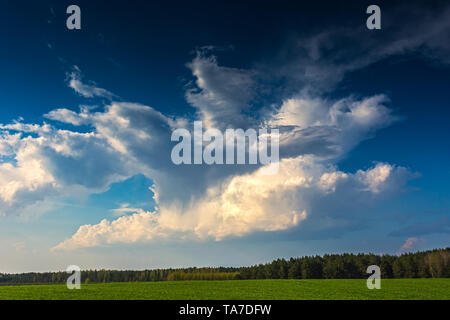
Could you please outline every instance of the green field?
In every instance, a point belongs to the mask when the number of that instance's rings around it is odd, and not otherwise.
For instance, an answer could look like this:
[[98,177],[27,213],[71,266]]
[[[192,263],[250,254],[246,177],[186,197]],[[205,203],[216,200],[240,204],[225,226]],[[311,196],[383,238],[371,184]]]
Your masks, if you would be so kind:
[[165,299],[221,299],[225,300],[254,299],[441,299],[450,300],[450,279],[390,279],[382,280],[380,290],[368,290],[364,279],[340,280],[242,280],[220,281],[195,281],[124,283],[92,284],[82,285],[80,290],[68,290],[65,285],[36,285],[0,286],[0,299],[117,299],[148,299],[152,300]]

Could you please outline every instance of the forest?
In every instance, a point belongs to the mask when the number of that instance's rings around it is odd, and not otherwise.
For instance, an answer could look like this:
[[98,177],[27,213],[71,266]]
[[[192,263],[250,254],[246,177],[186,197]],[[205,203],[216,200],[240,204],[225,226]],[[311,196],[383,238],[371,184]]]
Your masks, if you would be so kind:
[[[82,283],[94,283],[160,281],[201,280],[228,280],[251,279],[355,279],[368,277],[366,270],[369,265],[378,265],[381,270],[381,278],[450,278],[450,248],[436,249],[427,251],[403,254],[399,256],[393,255],[358,254],[328,254],[321,256],[309,256],[286,259],[278,259],[269,263],[243,267],[195,267],[171,269],[133,270],[82,270],[81,275]],[[41,273],[0,274],[0,284],[49,284],[66,283],[68,276],[68,272],[45,272]]]

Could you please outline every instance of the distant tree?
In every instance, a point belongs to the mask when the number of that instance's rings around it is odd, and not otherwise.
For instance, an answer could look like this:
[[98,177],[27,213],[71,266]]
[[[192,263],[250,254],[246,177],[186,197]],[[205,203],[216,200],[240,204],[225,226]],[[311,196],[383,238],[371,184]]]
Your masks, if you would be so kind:
[[[238,268],[229,267],[207,268],[158,269],[139,271],[127,270],[123,271],[113,270],[88,270],[82,271],[82,278],[87,283],[121,282],[128,281],[155,281],[178,280],[202,280],[259,279],[283,279],[288,278],[292,279],[345,278],[367,278],[366,270],[369,265],[375,264],[380,266],[383,278],[442,277],[450,277],[450,248],[405,254],[400,256],[364,254],[338,254],[310,257],[292,258],[287,261],[283,259],[278,259],[266,264],[262,264]],[[43,273],[0,274],[0,283],[7,284],[34,283],[65,283],[67,276],[67,272],[47,272]]]
[[308,257],[303,259],[301,267],[302,273],[302,278],[305,279],[318,279],[322,278],[322,262],[320,258],[320,257],[315,256],[317,257]]
[[393,268],[393,262],[395,261],[395,257],[394,257],[386,255],[381,257],[381,261],[380,265],[381,273],[383,278],[392,278],[394,277]]
[[292,259],[289,261],[288,278],[291,279],[301,279],[302,277],[301,263],[299,259]]

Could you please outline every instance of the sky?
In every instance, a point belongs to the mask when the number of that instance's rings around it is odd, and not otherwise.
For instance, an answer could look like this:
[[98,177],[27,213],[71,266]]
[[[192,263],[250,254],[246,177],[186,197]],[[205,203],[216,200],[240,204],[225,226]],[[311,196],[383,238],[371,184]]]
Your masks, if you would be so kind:
[[[84,269],[143,269],[191,266],[241,266],[267,262],[277,258],[342,252],[391,254],[445,247],[450,245],[450,132],[448,121],[450,114],[450,5],[444,1],[376,1],[381,10],[381,30],[369,30],[366,26],[368,1],[283,1],[279,2],[203,1],[176,2],[158,1],[17,1],[0,2],[0,35],[3,40],[0,53],[0,272],[57,271],[74,264]],[[171,141],[172,131],[182,128],[191,130],[195,121],[202,121],[206,130],[278,128],[280,135],[280,170],[271,176],[262,174],[263,165],[175,165],[169,156],[176,142]],[[81,30],[68,30],[66,8],[73,3],[81,8]]]

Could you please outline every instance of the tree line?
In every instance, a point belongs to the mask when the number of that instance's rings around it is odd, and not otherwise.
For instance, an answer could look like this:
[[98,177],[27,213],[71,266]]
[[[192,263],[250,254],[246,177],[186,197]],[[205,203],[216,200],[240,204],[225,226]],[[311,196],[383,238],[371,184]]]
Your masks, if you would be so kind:
[[[323,256],[307,256],[287,259],[278,259],[269,263],[243,267],[233,267],[201,268],[193,267],[189,268],[141,270],[87,270],[80,272],[83,283],[99,283],[149,281],[205,280],[269,279],[334,279],[367,278],[366,270],[369,265],[379,265],[382,278],[432,278],[450,277],[450,248],[445,248],[413,253],[403,254],[399,256],[391,255],[359,254],[327,254]],[[31,284],[66,283],[69,273],[63,272],[28,273],[16,274],[0,274],[0,284]]]
[[168,275],[167,280],[170,281],[193,280],[234,280],[239,279],[239,272],[201,272],[197,271],[193,272],[186,272],[182,270],[178,270],[173,272]]

